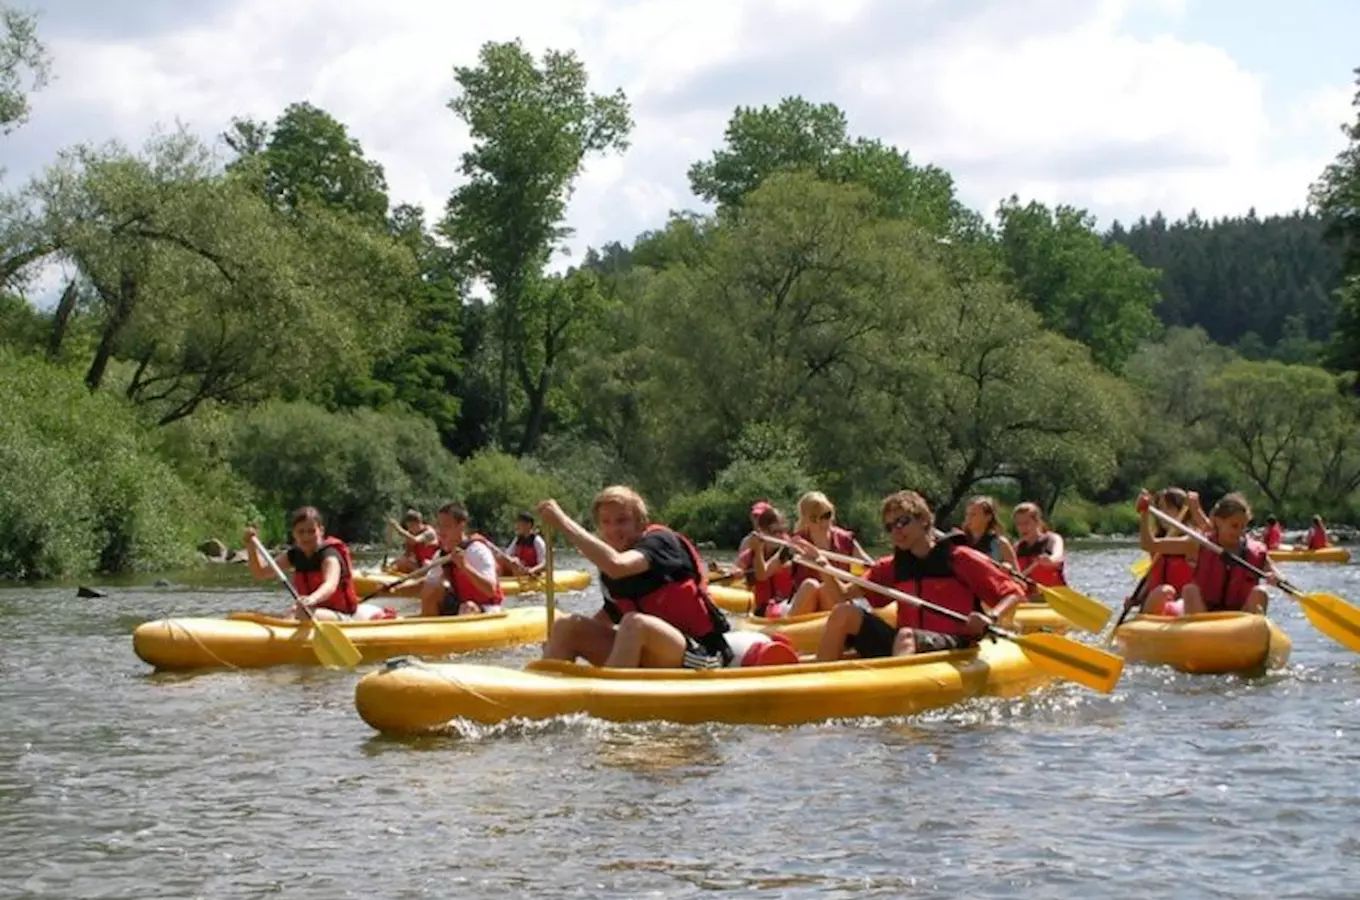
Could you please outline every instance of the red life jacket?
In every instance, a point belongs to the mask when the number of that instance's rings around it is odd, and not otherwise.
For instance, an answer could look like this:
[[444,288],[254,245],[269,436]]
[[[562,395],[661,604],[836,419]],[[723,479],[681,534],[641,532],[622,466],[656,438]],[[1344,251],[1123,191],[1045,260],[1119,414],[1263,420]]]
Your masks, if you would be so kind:
[[[1199,552],[1195,569],[1194,581],[1199,588],[1206,610],[1242,610],[1252,589],[1260,582],[1258,576],[1244,568],[1227,562],[1217,553],[1204,549]],[[1257,568],[1264,568],[1268,561],[1268,551],[1263,542],[1245,537],[1236,549],[1236,555]]]
[[317,608],[325,608],[347,615],[353,615],[360,602],[352,579],[353,563],[349,549],[343,541],[328,535],[321,540],[317,553],[309,557],[304,555],[300,548],[293,546],[288,549],[289,562],[293,566],[292,583],[300,595],[306,595],[319,588],[325,580],[320,562],[321,550],[326,547],[334,547],[340,555],[341,569],[339,586],[330,596],[318,604]]
[[1185,585],[1195,580],[1195,568],[1186,557],[1178,555],[1161,555],[1149,579],[1148,590],[1153,589],[1162,585],[1170,585],[1178,595]]
[[[856,556],[855,547],[855,536],[853,532],[834,525],[830,527],[829,538],[830,550],[841,555]],[[795,586],[810,578],[816,580],[820,580],[822,574],[816,570],[795,562],[790,573],[792,581]],[[847,571],[851,568],[849,564],[837,561],[829,561],[829,565]],[[807,534],[799,532],[797,536],[811,542],[811,537]]]
[[650,524],[644,530],[643,535],[661,532],[674,533],[687,552],[696,575],[681,581],[671,581],[635,600],[612,597],[604,585],[605,610],[616,625],[627,612],[639,612],[662,619],[715,654],[722,654],[725,660],[730,660],[732,652],[721,635],[731,629],[727,619],[711,600],[708,591],[707,568],[697,550],[685,535],[657,524]]
[[1278,549],[1282,543],[1283,537],[1283,530],[1279,523],[1275,523],[1266,527],[1263,537],[1267,549]]
[[429,543],[413,540],[405,539],[405,550],[422,565],[428,562],[439,554],[440,548],[437,542]]
[[539,533],[535,532],[527,536],[516,536],[513,545],[513,554],[518,561],[527,568],[532,568],[540,564],[539,555],[535,545]]
[[[493,572],[493,579],[496,585],[494,592],[488,595],[464,569],[450,562],[442,567],[445,578],[450,587],[443,600],[442,611],[444,615],[456,615],[462,602],[473,602],[484,611],[489,607],[498,607],[504,604],[504,593]],[[474,533],[465,537],[458,547],[465,550],[474,543],[481,543],[490,549],[494,556],[497,549],[491,541],[479,533]]]
[[1323,527],[1312,525],[1309,530],[1307,541],[1307,548],[1310,550],[1318,550],[1323,549],[1329,546],[1327,533]]
[[736,565],[746,572],[746,582],[754,597],[754,615],[764,616],[768,606],[773,601],[789,600],[793,595],[795,586],[791,565],[782,565],[763,581],[757,578],[754,568],[754,550],[749,548],[738,555]]
[[[1038,557],[1050,553],[1053,546],[1053,534],[1047,532],[1034,543],[1021,542],[1014,544],[1020,571],[1025,572]],[[1029,576],[1036,582],[1045,586],[1065,586],[1065,560],[1055,568],[1044,566],[1028,572]]]
[[[885,574],[891,579],[890,587],[966,616],[983,608],[981,600],[954,574],[954,561],[960,554],[973,554],[985,560],[982,554],[968,546],[969,538],[955,531],[939,539],[926,557],[918,557],[905,551],[886,556],[876,561],[869,579],[881,584]],[[965,623],[905,602],[898,602],[898,629],[910,628],[952,635],[967,635]],[[870,603],[883,606],[892,600],[875,594]]]

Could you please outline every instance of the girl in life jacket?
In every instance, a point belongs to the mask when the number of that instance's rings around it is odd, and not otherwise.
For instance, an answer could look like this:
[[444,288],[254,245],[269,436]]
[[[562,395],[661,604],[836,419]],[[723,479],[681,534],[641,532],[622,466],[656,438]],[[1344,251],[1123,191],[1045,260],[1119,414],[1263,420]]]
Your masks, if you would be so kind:
[[557,617],[544,650],[544,658],[571,661],[583,657],[594,665],[624,668],[715,668],[731,664],[736,658],[724,635],[730,626],[708,597],[705,565],[692,544],[680,534],[659,525],[649,525],[646,503],[631,487],[611,485],[595,497],[591,510],[598,537],[567,515],[553,499],[545,500],[536,508],[544,524],[556,528],[582,555],[599,568],[604,605],[594,616],[572,615]]
[[780,618],[791,614],[793,594],[792,553],[788,548],[767,544],[759,539],[764,535],[787,540],[787,526],[783,516],[778,509],[766,503],[755,521],[756,531],[747,548],[739,553],[736,564],[746,573],[746,581],[754,596],[753,615],[769,618]]
[[[1221,555],[1201,548],[1195,558],[1193,579],[1182,588],[1181,597],[1186,614],[1216,611],[1239,611],[1264,614],[1268,607],[1268,596],[1255,574],[1231,562]],[[1234,492],[1221,497],[1211,510],[1205,536],[1219,546],[1267,573],[1266,584],[1277,585],[1280,578],[1263,543],[1247,536],[1251,515],[1249,503],[1242,494]],[[1195,543],[1191,537],[1165,539],[1167,550],[1187,555]]]
[[961,530],[968,540],[968,545],[1001,564],[1010,566],[1018,572],[1021,568],[1014,547],[1005,534],[1005,530],[996,513],[996,501],[990,496],[974,496],[968,501]]
[[[863,559],[867,567],[872,561],[851,532],[835,525],[835,507],[824,493],[816,490],[803,494],[798,503],[798,518],[794,537],[819,549]],[[831,610],[839,600],[840,595],[825,591],[822,575],[815,570],[798,564],[795,557],[793,571],[794,594],[789,614],[800,614]],[[830,565],[850,571],[849,564],[833,560]]]
[[427,617],[476,614],[497,611],[502,607],[505,598],[497,576],[496,545],[480,534],[467,532],[468,513],[461,503],[451,502],[440,508],[437,514],[437,529],[441,546],[444,552],[454,557],[450,562],[429,572],[421,589],[421,615]]
[[421,513],[414,509],[407,509],[399,523],[392,519],[388,520],[390,528],[401,537],[404,543],[404,553],[390,566],[393,572],[404,574],[410,573],[423,566],[437,555],[439,550],[439,542],[436,530],[424,521]]
[[[293,543],[275,558],[275,563],[286,573],[291,572],[291,581],[299,596],[290,614],[292,618],[305,619],[304,605],[318,620],[340,620],[352,618],[359,611],[360,603],[352,578],[352,561],[348,547],[339,539],[326,535],[321,515],[315,507],[305,506],[294,511],[288,519]],[[256,546],[257,528],[247,527],[244,537],[250,571],[256,579],[272,579],[276,576],[265,560],[259,558]]]
[[1268,550],[1273,550],[1280,549],[1282,545],[1284,536],[1282,527],[1277,518],[1273,515],[1268,515],[1262,537],[1262,539]]
[[[884,498],[881,507],[884,530],[890,535],[893,553],[874,562],[865,578],[966,616],[963,621],[898,601],[895,626],[844,598],[863,596],[875,609],[893,602],[878,592],[867,592],[856,584],[844,589],[832,575],[823,577],[826,590],[836,596],[837,604],[828,618],[816,653],[819,661],[838,660],[847,648],[864,658],[961,649],[973,646],[990,625],[1008,616],[1023,597],[1022,588],[994,562],[966,544],[966,538],[959,531],[943,536],[934,527],[934,516],[925,500],[917,492],[901,491]],[[815,559],[821,555],[808,545],[802,545],[806,554]]]
[[1178,615],[1184,610],[1176,601],[1186,585],[1194,580],[1195,566],[1200,549],[1192,540],[1187,546],[1183,535],[1152,517],[1148,510],[1153,506],[1163,513],[1200,530],[1207,529],[1209,522],[1201,507],[1198,494],[1170,485],[1155,495],[1145,491],[1140,493],[1136,507],[1140,515],[1140,547],[1152,558],[1148,572],[1140,587],[1126,602],[1131,606],[1142,600],[1142,612],[1152,615]]
[[1306,544],[1308,550],[1319,550],[1327,548],[1331,543],[1322,518],[1318,515],[1314,515],[1307,535]]
[[542,535],[536,530],[534,517],[532,513],[525,511],[518,514],[515,525],[516,534],[499,557],[498,564],[500,572],[505,575],[536,576],[546,567],[547,547]]
[[[1013,522],[1020,540],[1015,546],[1020,571],[1027,575],[1040,585],[1051,586],[1065,586],[1065,546],[1062,536],[1049,528],[1038,505],[1032,502],[1023,502],[1013,510]],[[1029,593],[1036,598],[1042,593],[1034,586]]]

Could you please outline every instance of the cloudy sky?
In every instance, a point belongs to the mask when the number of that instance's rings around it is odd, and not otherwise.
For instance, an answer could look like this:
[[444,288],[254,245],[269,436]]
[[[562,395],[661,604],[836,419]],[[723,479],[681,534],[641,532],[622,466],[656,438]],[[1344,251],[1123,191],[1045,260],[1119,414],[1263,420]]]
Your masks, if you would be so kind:
[[1176,218],[1195,208],[1206,216],[1291,210],[1305,203],[1308,185],[1345,142],[1337,127],[1351,118],[1351,70],[1359,64],[1360,2],[1348,0],[545,0],[18,0],[41,14],[40,30],[54,57],[55,81],[36,97],[30,124],[4,140],[8,184],[41,170],[64,145],[115,138],[138,146],[156,125],[179,121],[208,138],[220,134],[234,114],[272,120],[291,101],[308,100],[337,116],[386,169],[393,199],[442,210],[468,138],[445,104],[453,93],[452,67],[472,63],[482,42],[521,37],[530,49],[573,48],[584,58],[597,91],[625,88],[637,124],[626,156],[591,162],[570,208],[576,251],[661,225],[671,209],[698,208],[684,177],[688,164],[713,152],[734,106],[772,103],[789,94],[840,104],[854,133],[883,139],[953,172],[964,200],[989,212],[1009,194],[1090,208],[1106,224],[1161,210]]

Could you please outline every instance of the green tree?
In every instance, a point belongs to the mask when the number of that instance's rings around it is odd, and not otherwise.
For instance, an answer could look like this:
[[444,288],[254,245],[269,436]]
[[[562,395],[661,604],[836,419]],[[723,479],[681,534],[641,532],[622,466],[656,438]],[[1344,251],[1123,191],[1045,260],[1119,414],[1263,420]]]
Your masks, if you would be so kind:
[[1157,290],[1158,273],[1143,266],[1133,254],[1120,244],[1107,244],[1094,230],[1094,218],[1082,211],[1064,205],[1051,210],[1035,201],[1023,206],[1015,196],[999,206],[1001,252],[1017,289],[1040,314],[1046,326],[1089,347],[1096,361],[1117,373],[1142,340],[1154,333],[1157,323],[1152,311],[1160,299]]
[[[1332,364],[1350,371],[1360,370],[1360,88],[1351,103],[1357,111],[1356,120],[1341,127],[1349,143],[1326,168],[1311,191],[1311,202],[1327,219],[1327,236],[1340,250],[1345,279],[1338,293],[1339,301],[1336,327],[1329,355]],[[1356,68],[1356,84],[1360,87],[1360,68]]]
[[375,228],[384,226],[389,205],[385,175],[381,165],[366,158],[359,142],[350,136],[344,125],[319,107],[303,102],[289,105],[271,127],[257,120],[235,118],[223,139],[239,156],[228,167],[239,175],[255,179],[266,196],[281,209],[295,212],[310,203],[350,213]]
[[28,94],[45,86],[50,74],[50,56],[38,37],[36,15],[5,4],[0,6],[0,28],[4,29],[0,37],[0,133],[9,133],[27,120],[29,109]]
[[[509,444],[510,376],[527,352],[525,336],[541,276],[550,254],[569,233],[561,225],[574,182],[589,155],[626,149],[632,122],[627,101],[621,89],[608,96],[589,93],[586,66],[571,52],[547,51],[539,67],[520,42],[484,44],[476,67],[459,67],[454,72],[461,91],[448,105],[469,126],[474,147],[463,155],[460,171],[468,180],[452,193],[441,229],[467,264],[469,273],[486,280],[494,294],[498,361],[497,436],[502,446]],[[520,447],[531,447],[536,437]]]

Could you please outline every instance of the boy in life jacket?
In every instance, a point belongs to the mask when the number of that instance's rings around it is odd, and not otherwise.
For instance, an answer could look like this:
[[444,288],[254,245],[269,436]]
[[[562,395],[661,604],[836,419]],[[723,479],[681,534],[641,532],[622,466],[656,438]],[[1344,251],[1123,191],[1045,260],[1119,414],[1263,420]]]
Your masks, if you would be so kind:
[[515,525],[516,535],[506,547],[498,561],[501,574],[505,575],[536,576],[546,567],[547,550],[545,540],[535,528],[535,520],[533,514],[526,511],[518,514]]
[[[352,618],[359,609],[359,600],[352,578],[352,561],[349,550],[343,541],[325,534],[322,516],[315,507],[305,506],[294,511],[288,519],[293,543],[274,559],[281,570],[291,574],[291,580],[299,597],[289,616],[298,619],[306,618],[305,606],[317,620],[342,620]],[[276,577],[270,567],[258,555],[255,540],[258,533],[256,528],[248,526],[243,536],[251,573],[256,579],[267,580]]]
[[[725,637],[731,626],[708,597],[705,564],[689,540],[669,528],[649,523],[646,504],[633,488],[618,485],[606,488],[595,497],[591,510],[598,536],[568,516],[553,499],[544,500],[537,508],[544,523],[557,529],[584,557],[599,568],[604,606],[592,616],[574,614],[557,618],[544,650],[544,658],[572,661],[581,656],[598,667],[714,669],[740,661]],[[785,645],[771,642],[763,646],[780,648],[795,663],[797,656]]]
[[424,521],[421,513],[414,509],[408,509],[403,515],[400,523],[392,519],[387,520],[393,531],[401,537],[404,543],[404,554],[391,564],[392,571],[402,574],[410,573],[423,566],[437,555],[439,550],[439,541],[437,531]]
[[480,533],[467,533],[468,514],[461,503],[451,502],[440,508],[437,514],[437,528],[441,549],[454,557],[449,563],[431,570],[426,576],[421,592],[421,616],[426,617],[460,615],[471,615],[500,610],[505,599],[497,574],[496,555],[498,548]]
[[[1255,574],[1204,548],[1199,548],[1194,567],[1194,579],[1182,588],[1181,595],[1185,614],[1219,611],[1237,611],[1265,614],[1268,607],[1268,595]],[[1278,585],[1279,578],[1264,543],[1248,537],[1247,531],[1251,516],[1250,504],[1242,494],[1234,492],[1219,499],[1209,513],[1209,526],[1204,535],[1214,543],[1267,573],[1266,584]],[[1198,547],[1191,537],[1164,539],[1168,551],[1188,555],[1192,547]]]
[[[828,618],[817,652],[818,661],[838,660],[846,649],[854,649],[862,659],[974,647],[989,625],[1008,616],[1023,597],[1022,588],[990,559],[967,545],[967,540],[959,531],[943,536],[935,530],[933,513],[917,492],[901,491],[884,498],[881,509],[884,528],[891,538],[893,553],[874,562],[866,577],[871,582],[899,590],[967,617],[965,622],[899,601],[895,627],[846,599],[839,602]],[[838,597],[864,596],[872,607],[882,607],[893,601],[876,592],[867,592],[855,584],[843,589],[833,576],[823,576],[824,588]],[[803,550],[815,559],[816,550],[805,546]]]

